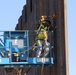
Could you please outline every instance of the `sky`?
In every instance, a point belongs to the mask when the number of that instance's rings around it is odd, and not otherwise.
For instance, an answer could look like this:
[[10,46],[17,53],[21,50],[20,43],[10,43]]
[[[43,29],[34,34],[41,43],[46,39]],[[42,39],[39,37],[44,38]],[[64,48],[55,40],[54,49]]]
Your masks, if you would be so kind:
[[67,16],[68,30],[68,46],[69,50],[68,48],[69,54],[69,75],[76,75],[76,18],[75,20],[76,16],[76,7],[75,9],[76,5],[76,0],[67,0]]
[[[0,0],[0,31],[3,30],[1,31],[10,30],[14,30],[15,27],[18,22],[18,19],[19,17],[22,13],[23,6],[25,5],[26,1],[27,0]],[[76,75],[76,18],[75,20],[76,16],[76,7],[75,9],[76,5],[76,0],[67,0],[67,18],[68,32],[68,50],[69,54],[68,52],[69,60],[68,58],[69,62],[69,75]]]
[[25,5],[26,1],[27,0],[0,0],[0,30],[14,30],[15,27],[18,22],[18,19],[19,17],[22,13],[23,6]]

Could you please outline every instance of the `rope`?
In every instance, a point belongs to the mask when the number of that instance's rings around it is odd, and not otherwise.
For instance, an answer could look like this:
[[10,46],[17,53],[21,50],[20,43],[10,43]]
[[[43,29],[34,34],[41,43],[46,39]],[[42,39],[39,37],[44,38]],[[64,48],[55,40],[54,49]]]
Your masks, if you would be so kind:
[[44,75],[44,65],[43,63],[41,70],[41,75]]
[[34,50],[37,43],[37,40],[33,45],[32,47],[34,48],[30,48],[30,50]]

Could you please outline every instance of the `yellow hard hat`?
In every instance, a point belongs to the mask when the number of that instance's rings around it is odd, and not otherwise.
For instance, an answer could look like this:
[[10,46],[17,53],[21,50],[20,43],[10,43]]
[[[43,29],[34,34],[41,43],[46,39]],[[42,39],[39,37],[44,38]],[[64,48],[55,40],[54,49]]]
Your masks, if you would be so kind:
[[44,21],[46,18],[46,16],[41,16],[41,19],[39,20]]

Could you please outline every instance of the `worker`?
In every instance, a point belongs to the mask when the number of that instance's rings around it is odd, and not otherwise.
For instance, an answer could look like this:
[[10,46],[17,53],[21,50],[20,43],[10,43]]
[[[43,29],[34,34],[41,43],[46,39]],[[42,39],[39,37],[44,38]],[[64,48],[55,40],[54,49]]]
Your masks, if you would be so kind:
[[50,43],[48,41],[48,33],[49,29],[51,26],[51,22],[48,20],[46,20],[46,16],[41,16],[40,24],[38,25],[37,26],[37,32],[38,30],[37,35],[37,48],[38,46],[36,55],[37,57],[41,57],[42,50],[43,51],[44,51],[43,57],[44,55],[44,57],[48,56],[49,52]]

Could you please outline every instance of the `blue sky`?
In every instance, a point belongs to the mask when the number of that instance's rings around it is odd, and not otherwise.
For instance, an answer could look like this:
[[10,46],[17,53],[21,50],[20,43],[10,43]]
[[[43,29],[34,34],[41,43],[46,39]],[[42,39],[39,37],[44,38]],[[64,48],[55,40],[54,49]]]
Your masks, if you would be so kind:
[[[25,5],[26,0],[1,0],[0,3],[0,30],[14,30],[15,26],[18,22],[18,20],[19,16],[23,13],[20,11],[22,11],[24,3]],[[76,7],[75,9],[76,5],[76,0],[67,0],[67,17],[68,31],[68,45],[69,59],[69,75],[76,75],[76,34],[75,36],[76,32],[76,18],[75,20],[76,16]]]
[[68,41],[69,55],[69,71],[70,75],[76,75],[76,19],[75,21],[76,15],[76,0],[67,0],[67,12],[68,26]]
[[0,0],[0,26],[1,26],[0,30],[14,30],[15,26],[18,22],[18,19],[21,14],[23,13],[21,12],[23,8],[23,6],[26,2],[26,0]]

